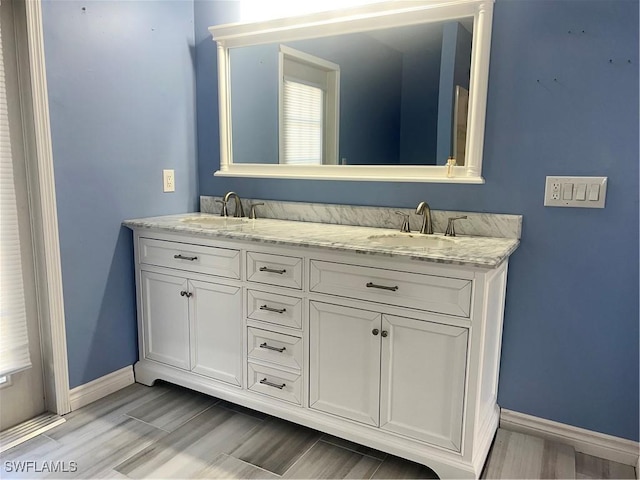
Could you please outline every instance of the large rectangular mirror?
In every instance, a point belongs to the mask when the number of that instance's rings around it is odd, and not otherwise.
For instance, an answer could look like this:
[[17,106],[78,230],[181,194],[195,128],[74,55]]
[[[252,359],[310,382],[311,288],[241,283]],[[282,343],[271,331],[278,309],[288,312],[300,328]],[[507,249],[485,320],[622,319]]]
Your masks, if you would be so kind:
[[[257,23],[216,26],[209,28],[218,45],[220,109],[221,167],[215,175],[325,179],[483,183],[481,174],[492,6],[492,2],[454,1],[400,1],[379,3],[353,9]],[[446,162],[453,157],[457,166],[448,169]]]

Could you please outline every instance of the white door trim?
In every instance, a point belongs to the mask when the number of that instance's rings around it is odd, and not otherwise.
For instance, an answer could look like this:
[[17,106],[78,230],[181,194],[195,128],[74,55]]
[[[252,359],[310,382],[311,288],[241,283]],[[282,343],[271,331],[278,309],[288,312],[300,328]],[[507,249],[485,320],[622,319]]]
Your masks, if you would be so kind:
[[21,25],[18,46],[19,70],[30,77],[32,95],[27,92],[21,98],[24,114],[33,119],[33,124],[25,121],[25,150],[27,161],[27,177],[32,220],[38,311],[40,321],[46,409],[60,415],[70,412],[68,368],[63,293],[53,160],[43,34],[41,0],[15,3],[25,7],[15,9],[16,26]]

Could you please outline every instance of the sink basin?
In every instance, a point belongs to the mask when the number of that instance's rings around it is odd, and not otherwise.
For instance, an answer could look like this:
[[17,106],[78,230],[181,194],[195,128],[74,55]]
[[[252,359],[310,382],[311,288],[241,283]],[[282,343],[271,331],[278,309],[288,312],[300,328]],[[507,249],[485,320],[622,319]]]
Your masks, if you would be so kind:
[[377,244],[387,246],[410,247],[435,248],[443,248],[452,247],[456,241],[454,238],[422,234],[400,233],[395,234],[386,234],[369,236],[368,239]]
[[196,216],[192,217],[188,217],[180,220],[182,223],[195,224],[201,226],[219,227],[226,226],[235,225],[248,222],[250,219],[239,217],[233,217],[211,216]]

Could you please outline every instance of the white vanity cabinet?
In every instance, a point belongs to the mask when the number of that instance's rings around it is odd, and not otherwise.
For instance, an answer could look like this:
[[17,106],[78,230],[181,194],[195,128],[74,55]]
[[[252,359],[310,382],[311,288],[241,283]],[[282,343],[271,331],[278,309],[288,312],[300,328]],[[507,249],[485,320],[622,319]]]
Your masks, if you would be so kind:
[[[380,354],[381,348],[379,331],[381,324],[381,314],[374,312],[318,302],[310,302],[310,399],[309,404],[312,409],[330,413],[368,425],[379,426],[380,362]],[[378,332],[374,337],[373,330]]]
[[498,425],[497,387],[507,267],[506,259],[492,268],[427,262],[398,256],[368,255],[314,247],[260,243],[247,238],[235,239],[134,227],[140,357],[135,366],[136,381],[149,385],[162,379],[424,464],[443,478],[478,478]]
[[237,386],[242,386],[243,357],[242,352],[242,324],[239,320],[242,315],[242,287],[201,281],[189,280],[190,292],[189,320],[191,339],[191,370],[196,373]]
[[468,333],[466,328],[390,315],[382,315],[382,336],[380,410],[380,428],[459,452],[461,448]]
[[142,327],[141,343],[145,358],[204,375],[240,387],[242,383],[243,358],[242,351],[242,325],[239,319],[242,315],[242,290],[240,286],[223,283],[212,274],[228,277],[239,276],[239,251],[214,248],[148,238],[139,238],[139,310]]
[[310,302],[310,408],[333,414],[460,452],[461,445],[468,332],[466,328],[336,305],[317,302]]
[[247,307],[247,356],[248,390],[272,398],[284,401],[297,406],[302,406],[305,394],[303,319],[303,299],[300,294],[303,286],[303,258],[299,256],[282,255],[279,249],[277,253],[271,253],[251,251],[246,251]]
[[153,360],[184,369],[189,370],[191,365],[190,354],[189,309],[187,298],[180,295],[188,290],[188,279],[180,277],[141,270],[139,275],[140,281],[140,292],[144,347],[143,354],[145,359]]

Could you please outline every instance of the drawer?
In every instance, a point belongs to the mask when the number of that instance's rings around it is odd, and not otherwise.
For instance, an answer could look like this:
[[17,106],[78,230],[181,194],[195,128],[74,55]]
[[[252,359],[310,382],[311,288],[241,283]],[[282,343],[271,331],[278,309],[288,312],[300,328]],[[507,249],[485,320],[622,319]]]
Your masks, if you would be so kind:
[[471,280],[466,280],[375,268],[312,260],[310,264],[310,291],[352,298],[464,317],[470,317],[470,309],[472,284]]
[[302,289],[302,259],[298,257],[291,257],[279,255],[258,253],[254,252],[247,252],[247,280],[249,281],[292,288],[298,289]]
[[247,290],[247,315],[249,319],[257,320],[288,327],[300,329],[302,326],[302,300],[298,298],[252,290]]
[[172,268],[213,275],[221,277],[240,279],[240,252],[236,250],[204,246],[145,238],[139,238],[139,259],[140,263]]
[[252,391],[257,392],[296,404],[301,406],[302,400],[302,375],[295,374],[249,362],[248,365],[248,389]]
[[303,347],[302,338],[291,336],[256,328],[248,327],[248,357],[286,367],[301,370],[303,361]]

